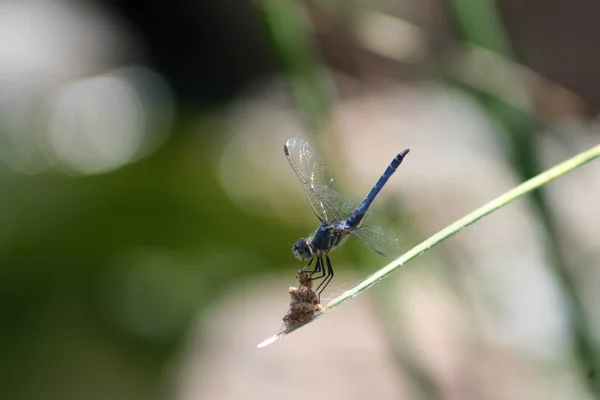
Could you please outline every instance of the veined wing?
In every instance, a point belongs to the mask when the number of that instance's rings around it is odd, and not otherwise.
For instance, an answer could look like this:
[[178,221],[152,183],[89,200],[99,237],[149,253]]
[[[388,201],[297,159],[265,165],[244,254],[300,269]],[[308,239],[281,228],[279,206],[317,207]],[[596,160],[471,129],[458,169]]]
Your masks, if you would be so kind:
[[381,227],[375,226],[361,226],[352,232],[353,236],[357,237],[358,239],[375,252],[391,259],[398,257],[401,253],[398,239],[393,235]]
[[312,210],[321,221],[333,221],[341,214],[340,210],[336,208],[336,202],[332,199],[336,196],[331,193],[337,193],[332,189],[333,179],[328,168],[318,153],[308,142],[298,137],[291,137],[285,142],[284,149],[285,154],[290,164],[296,173],[302,184]]
[[[355,211],[359,203],[344,196],[329,186],[322,186],[320,187],[314,188],[313,192],[327,211],[330,216],[332,216],[332,220],[340,220],[347,217]],[[362,221],[366,220],[370,214],[368,211]]]

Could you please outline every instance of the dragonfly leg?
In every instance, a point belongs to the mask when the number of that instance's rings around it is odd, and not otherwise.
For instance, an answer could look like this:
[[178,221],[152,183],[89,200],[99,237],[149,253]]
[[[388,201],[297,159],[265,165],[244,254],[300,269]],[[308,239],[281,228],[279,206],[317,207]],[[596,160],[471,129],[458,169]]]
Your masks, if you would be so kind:
[[324,277],[326,272],[325,267],[323,263],[322,257],[319,256],[315,258],[317,259],[316,263],[316,266],[314,271],[312,271],[312,274],[319,273],[319,276],[313,277],[311,274],[311,281],[317,280],[322,278]]
[[324,290],[333,278],[334,276],[334,272],[328,255],[325,255],[327,264],[327,272],[325,272],[325,266],[323,266],[323,274],[325,278],[319,285],[316,290],[318,293],[320,298],[320,295]]
[[[315,257],[313,257],[305,267],[304,267],[300,270],[298,272],[302,271],[306,271],[312,264],[315,259]],[[308,273],[312,275],[316,270],[317,266],[316,265],[315,270],[311,271],[307,271]]]

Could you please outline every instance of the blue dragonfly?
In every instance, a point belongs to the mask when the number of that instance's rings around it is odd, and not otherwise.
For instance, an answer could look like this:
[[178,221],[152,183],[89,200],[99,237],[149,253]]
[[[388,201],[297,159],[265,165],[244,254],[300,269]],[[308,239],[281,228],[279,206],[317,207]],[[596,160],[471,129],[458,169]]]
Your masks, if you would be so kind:
[[[311,207],[321,224],[311,236],[299,239],[292,248],[295,257],[309,263],[300,271],[308,271],[311,281],[324,278],[316,290],[320,295],[332,279],[334,273],[328,253],[345,242],[350,235],[354,236],[375,252],[392,259],[400,253],[397,239],[382,228],[375,226],[361,226],[367,216],[367,212],[373,201],[388,180],[401,164],[410,149],[405,149],[396,156],[363,201],[358,204],[337,192],[333,187],[333,179],[328,168],[316,150],[306,141],[298,137],[291,137],[285,142],[284,151],[289,162],[300,180]],[[314,261],[314,268],[309,270]]]

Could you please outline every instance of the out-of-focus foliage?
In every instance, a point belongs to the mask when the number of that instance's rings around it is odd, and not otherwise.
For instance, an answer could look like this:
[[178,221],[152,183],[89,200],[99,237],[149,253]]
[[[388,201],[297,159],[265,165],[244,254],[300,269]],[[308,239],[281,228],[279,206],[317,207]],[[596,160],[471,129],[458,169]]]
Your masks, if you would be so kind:
[[[0,399],[285,398],[316,396],[351,398],[587,399],[597,395],[598,284],[598,166],[592,165],[556,182],[542,192],[484,220],[423,257],[376,289],[373,304],[359,299],[345,311],[260,353],[253,346],[279,326],[298,267],[290,249],[295,240],[318,227],[281,149],[286,136],[308,136],[330,165],[339,189],[360,201],[397,151],[410,146],[412,152],[374,204],[373,219],[400,234],[405,248],[540,170],[598,141],[595,101],[600,92],[596,75],[584,74],[594,62],[576,49],[592,46],[577,34],[587,26],[591,45],[597,42],[589,15],[600,16],[599,8],[591,4],[583,16],[570,11],[584,9],[574,4],[562,13],[544,14],[565,2],[474,1],[246,1],[153,3],[82,1],[6,0],[0,8]],[[331,256],[337,272],[330,293],[344,291],[354,280],[386,262],[351,241]],[[543,27],[560,25],[565,41],[544,42]],[[541,34],[527,34],[535,26]]]

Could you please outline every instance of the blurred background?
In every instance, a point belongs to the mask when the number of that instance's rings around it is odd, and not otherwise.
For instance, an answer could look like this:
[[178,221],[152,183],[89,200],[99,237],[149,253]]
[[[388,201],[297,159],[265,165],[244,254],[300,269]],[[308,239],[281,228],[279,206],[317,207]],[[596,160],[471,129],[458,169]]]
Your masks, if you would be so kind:
[[[339,190],[360,201],[399,150],[410,147],[411,153],[374,203],[372,220],[397,233],[405,250],[463,215],[528,178],[600,141],[597,113],[600,106],[600,2],[593,0],[368,0],[242,0],[146,2],[90,0],[0,0],[0,399],[302,399],[599,399],[600,285],[600,161],[589,164],[469,227],[328,316],[259,351],[255,345],[281,327],[297,269],[304,265],[291,256],[292,243],[318,226],[282,151],[283,143],[291,134],[306,137],[328,161]],[[331,255],[337,273],[322,300],[331,299],[388,262],[352,240]]]

